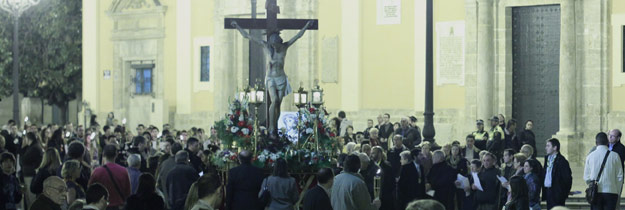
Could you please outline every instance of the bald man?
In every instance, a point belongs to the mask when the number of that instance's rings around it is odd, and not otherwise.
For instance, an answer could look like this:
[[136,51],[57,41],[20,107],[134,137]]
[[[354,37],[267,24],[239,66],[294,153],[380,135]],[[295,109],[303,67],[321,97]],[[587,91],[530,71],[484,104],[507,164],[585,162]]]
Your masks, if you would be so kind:
[[43,186],[44,184],[43,192],[35,201],[30,208],[32,210],[61,210],[61,204],[63,204],[66,198],[67,194],[67,188],[65,182],[60,178],[56,176],[51,176],[44,180]]
[[616,152],[619,155],[621,162],[622,167],[625,160],[625,147],[620,141],[620,139],[622,135],[621,131],[618,129],[613,129],[609,132],[608,136],[609,142],[608,148],[609,146],[610,151]]
[[[620,139],[622,135],[621,131],[618,129],[612,129],[608,134],[609,145],[608,146],[610,151],[616,152],[619,156],[621,161],[621,165],[624,169],[625,171],[625,147],[620,141]],[[622,192],[622,188],[619,192],[619,194],[617,206],[618,208],[620,205],[620,196]]]

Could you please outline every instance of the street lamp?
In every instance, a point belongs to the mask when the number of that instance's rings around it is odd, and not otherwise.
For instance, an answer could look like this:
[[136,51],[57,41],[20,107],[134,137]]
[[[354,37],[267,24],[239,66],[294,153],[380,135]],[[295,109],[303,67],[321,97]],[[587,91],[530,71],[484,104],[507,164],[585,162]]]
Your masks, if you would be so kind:
[[308,95],[308,92],[303,89],[303,87],[300,87],[298,91],[294,93],[294,102],[296,107],[300,108],[304,107],[308,103],[307,99]]
[[323,96],[323,89],[321,89],[319,85],[317,85],[310,91],[312,92],[311,103],[316,107],[318,107],[324,103]]
[[37,5],[41,0],[0,0],[0,9],[4,10],[9,13],[13,17],[14,21],[13,42],[13,70],[12,74],[13,86],[13,110],[14,108],[13,119],[19,127],[20,118],[19,87],[19,71],[18,67],[19,61],[18,35],[19,27],[19,18],[22,14],[25,11],[32,6]]

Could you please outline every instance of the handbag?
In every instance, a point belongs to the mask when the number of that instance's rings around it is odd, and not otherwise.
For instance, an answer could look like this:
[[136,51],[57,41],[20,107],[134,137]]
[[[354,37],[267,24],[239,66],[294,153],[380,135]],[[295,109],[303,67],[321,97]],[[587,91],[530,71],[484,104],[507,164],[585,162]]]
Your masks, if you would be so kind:
[[269,205],[271,201],[271,195],[269,190],[267,186],[269,181],[268,178],[265,178],[265,185],[262,187],[260,196],[259,197],[259,202],[261,203],[262,207],[265,207]]
[[610,151],[608,150],[604,158],[598,174],[596,179],[591,181],[591,182],[588,187],[585,191],[586,195],[586,199],[589,204],[594,204],[597,202],[598,186],[598,181],[600,178],[606,162]]

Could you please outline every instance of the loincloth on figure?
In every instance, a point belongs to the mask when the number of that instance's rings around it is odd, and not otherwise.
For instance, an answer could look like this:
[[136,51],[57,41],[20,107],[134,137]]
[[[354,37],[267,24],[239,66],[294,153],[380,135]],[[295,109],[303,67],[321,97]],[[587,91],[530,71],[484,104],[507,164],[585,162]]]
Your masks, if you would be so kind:
[[267,90],[270,90],[272,86],[276,89],[280,97],[284,97],[289,94],[293,92],[292,91],[290,84],[286,75],[282,75],[284,76],[272,77],[265,77],[265,83]]

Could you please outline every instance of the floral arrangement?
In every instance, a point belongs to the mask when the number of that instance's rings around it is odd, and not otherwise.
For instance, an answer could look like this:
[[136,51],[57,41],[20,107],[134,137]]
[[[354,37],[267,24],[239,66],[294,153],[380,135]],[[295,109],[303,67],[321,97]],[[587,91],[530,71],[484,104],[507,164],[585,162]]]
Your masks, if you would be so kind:
[[270,169],[275,161],[279,158],[284,158],[288,164],[289,170],[300,171],[309,171],[313,172],[323,167],[330,167],[332,163],[332,159],[330,154],[323,152],[318,152],[314,150],[306,149],[302,149],[298,150],[291,148],[287,148],[287,152],[271,152],[268,150],[264,150],[253,159],[253,165],[260,168]]
[[215,166],[222,169],[234,166],[230,163],[236,163],[238,156],[237,149],[246,149],[254,152],[252,163],[257,167],[266,169],[270,169],[278,158],[284,158],[288,163],[290,170],[307,171],[315,171],[322,167],[331,167],[333,154],[337,151],[339,146],[334,133],[330,132],[330,128],[327,125],[327,111],[313,107],[300,109],[295,130],[299,132],[300,137],[298,142],[294,143],[289,140],[287,135],[283,135],[278,138],[270,138],[261,134],[258,142],[254,143],[253,130],[253,120],[249,116],[248,109],[248,105],[246,101],[234,100],[229,107],[229,111],[223,120],[216,122],[215,127],[219,138],[222,142],[222,150],[215,153],[212,159]]
[[218,167],[221,168],[225,167],[227,162],[236,162],[238,158],[238,153],[228,150],[220,150],[213,156],[216,157],[212,159],[213,164]]
[[215,127],[217,129],[218,137],[222,140],[222,144],[227,147],[231,147],[234,141],[239,146],[250,150],[253,145],[252,137],[253,131],[253,120],[247,110],[248,106],[247,101],[240,101],[235,99],[229,107],[229,112],[223,120],[216,122]]
[[[336,139],[336,134],[332,132],[328,124],[327,113],[324,109],[320,109],[313,107],[303,108],[299,109],[298,125],[300,132],[301,139],[299,143],[303,146],[307,146],[307,144],[315,144],[318,139],[319,143],[319,149],[324,151],[330,152],[338,148],[339,144],[338,146]],[[317,129],[317,134],[314,133],[315,129]]]

